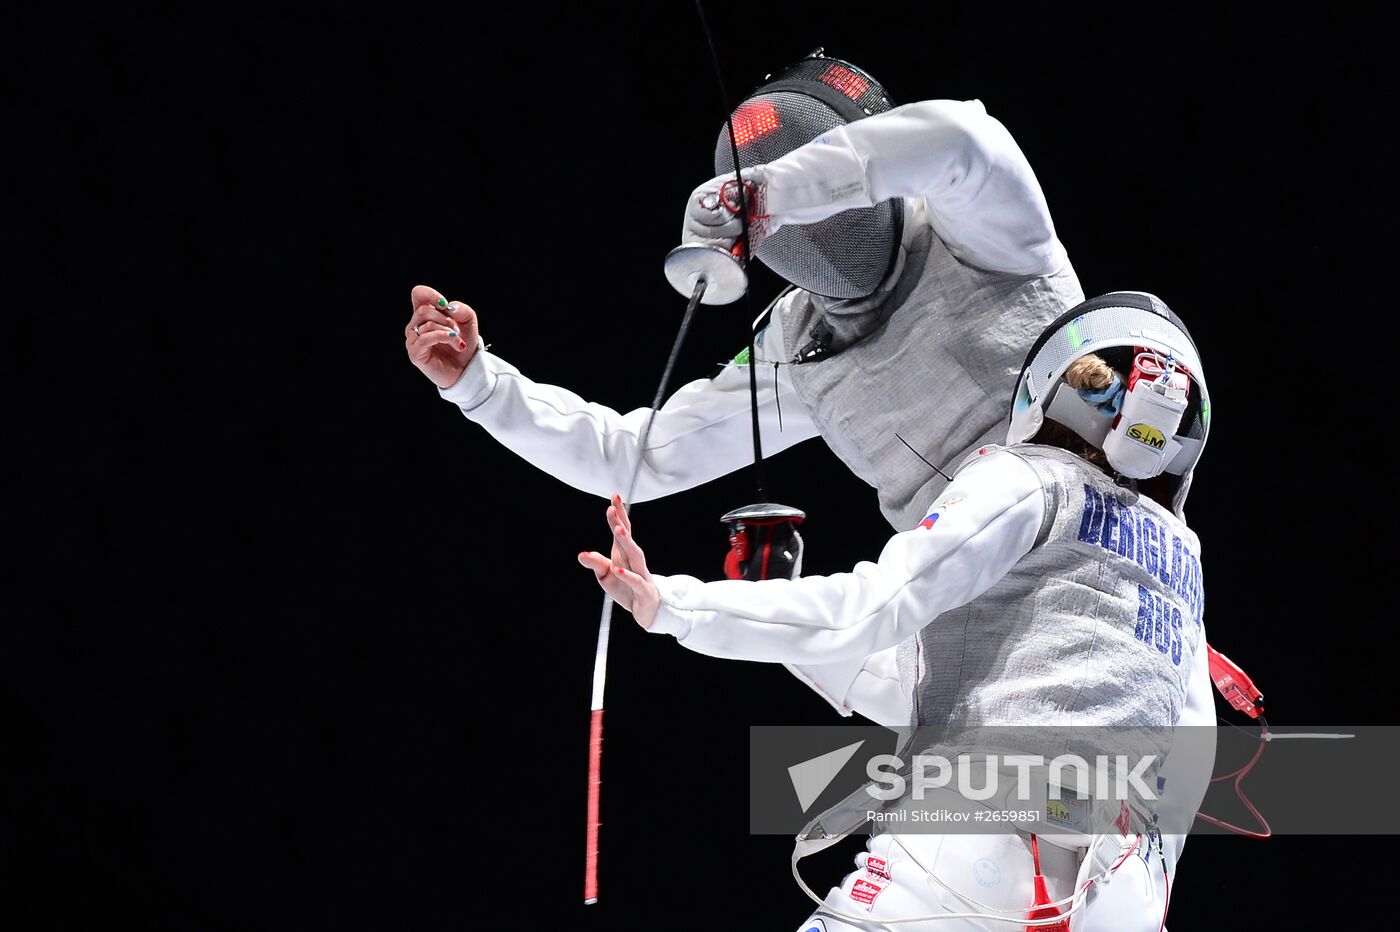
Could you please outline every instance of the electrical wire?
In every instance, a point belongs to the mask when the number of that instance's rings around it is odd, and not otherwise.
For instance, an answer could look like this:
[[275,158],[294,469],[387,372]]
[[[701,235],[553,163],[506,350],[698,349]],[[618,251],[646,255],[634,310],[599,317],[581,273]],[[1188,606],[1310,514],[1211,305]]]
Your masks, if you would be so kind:
[[[743,265],[746,273],[752,261],[749,221],[748,187],[743,181],[729,98],[718,53],[701,1],[695,0],[695,5],[710,53],[716,79],[719,85],[725,123],[727,127],[735,178],[735,189],[738,199]],[[756,349],[754,331],[750,328],[748,347],[752,444],[754,455],[754,477],[758,502],[767,500],[757,396]],[[744,292],[744,299],[751,317],[753,313],[752,292],[746,288]]]
[[1262,839],[1271,837],[1272,831],[1267,821],[1249,799],[1242,789],[1242,782],[1261,757],[1270,737],[1266,720],[1260,715],[1261,728],[1258,745],[1252,757],[1246,764],[1234,771],[1210,780],[1212,784],[1234,777],[1234,786],[1236,795],[1261,826],[1262,832],[1243,828],[1217,818],[1203,812],[1198,812],[1197,817],[1209,823],[1247,837]]

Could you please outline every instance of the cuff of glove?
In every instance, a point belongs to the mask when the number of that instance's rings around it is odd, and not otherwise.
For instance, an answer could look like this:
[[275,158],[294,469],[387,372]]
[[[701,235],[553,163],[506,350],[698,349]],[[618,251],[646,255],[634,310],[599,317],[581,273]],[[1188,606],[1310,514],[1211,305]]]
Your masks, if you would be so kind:
[[465,412],[473,409],[485,402],[495,388],[497,376],[487,364],[485,347],[479,336],[477,350],[458,380],[446,389],[439,388],[439,393],[442,398],[455,404]]

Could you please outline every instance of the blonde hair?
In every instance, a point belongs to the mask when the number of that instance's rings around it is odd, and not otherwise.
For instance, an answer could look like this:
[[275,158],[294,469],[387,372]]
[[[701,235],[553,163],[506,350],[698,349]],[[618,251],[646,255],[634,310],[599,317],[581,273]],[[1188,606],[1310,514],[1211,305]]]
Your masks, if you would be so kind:
[[[1031,442],[1059,447],[1074,453],[1088,462],[1105,470],[1109,469],[1109,463],[1103,451],[1091,445],[1072,430],[1059,422],[1046,418]],[[1113,381],[1115,370],[1101,357],[1095,354],[1088,354],[1070,364],[1063,376],[1065,382],[1074,389],[1098,390],[1108,387]]]
[[1090,354],[1073,361],[1064,373],[1064,380],[1076,389],[1098,390],[1108,387],[1112,382],[1115,372],[1101,356]]
[[[1075,454],[1087,462],[1113,476],[1114,472],[1103,451],[1093,446],[1068,427],[1047,417],[1031,442],[1059,447]],[[1127,379],[1117,372],[1099,355],[1089,354],[1073,362],[1067,369],[1063,377],[1066,384],[1075,389],[1099,390],[1109,387],[1117,374],[1126,388]],[[1138,486],[1141,492],[1169,509],[1175,489],[1175,480],[1165,474],[1141,481]]]

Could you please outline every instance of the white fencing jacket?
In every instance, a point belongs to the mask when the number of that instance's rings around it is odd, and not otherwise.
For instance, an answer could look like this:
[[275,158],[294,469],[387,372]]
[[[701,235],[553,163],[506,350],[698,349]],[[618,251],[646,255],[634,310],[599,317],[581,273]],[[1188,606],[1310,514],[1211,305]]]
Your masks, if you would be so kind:
[[[826,191],[848,183],[859,166],[869,203],[895,197],[916,198],[946,249],[971,266],[1025,275],[1051,271],[1065,260],[1041,190],[1015,141],[978,101],[924,101],[853,123],[821,145],[807,145],[770,164],[770,210],[787,208],[806,223],[854,205],[851,201],[822,204],[820,179],[827,179]],[[625,488],[641,453],[637,448],[649,409],[618,412],[557,386],[534,382],[500,357],[479,349],[459,380],[440,394],[504,445],[539,468],[576,488],[604,497]],[[715,378],[693,381],[669,396],[657,415],[638,477],[634,501],[645,501],[687,489],[749,465],[752,453],[747,370],[730,364]],[[901,698],[892,645],[863,657],[808,655],[812,660],[788,666],[844,715],[857,711],[882,724],[904,724],[909,713]],[[773,454],[821,434],[794,390],[783,366],[775,377],[758,378],[758,407],[765,452]],[[758,360],[786,360],[779,328],[770,327],[757,337]],[[801,190],[785,187],[784,177],[818,179]],[[1214,722],[1209,692],[1202,702],[1209,722]]]
[[[849,208],[901,196],[916,201],[919,216],[959,260],[972,267],[1021,276],[1047,275],[1065,264],[1065,253],[1054,232],[1045,198],[1023,154],[1003,125],[988,115],[981,102],[937,100],[911,104],[847,125],[769,164],[769,210],[786,222],[810,223]],[[649,410],[641,407],[625,414],[589,402],[562,388],[533,382],[500,358],[479,350],[457,383],[441,394],[515,453],[576,488],[604,496],[625,486],[638,460],[638,441]],[[645,501],[695,486],[748,465],[752,454],[747,370],[730,364],[718,377],[689,383],[673,394],[658,412],[633,500]],[[758,379],[760,418],[766,452],[777,452],[820,434],[782,366],[776,378]],[[761,334],[756,348],[760,361],[786,361],[791,348],[781,347],[781,327],[770,327]],[[782,431],[778,431],[778,403],[782,408]]]

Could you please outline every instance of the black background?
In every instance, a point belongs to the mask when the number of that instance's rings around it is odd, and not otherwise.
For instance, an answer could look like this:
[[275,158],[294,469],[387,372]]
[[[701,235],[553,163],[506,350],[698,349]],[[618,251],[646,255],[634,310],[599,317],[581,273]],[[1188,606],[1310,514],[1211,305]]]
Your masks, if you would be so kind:
[[[668,5],[285,11],[159,7],[17,26],[3,74],[16,106],[7,148],[26,163],[8,181],[18,234],[9,261],[7,456],[19,472],[6,507],[18,543],[0,683],[9,736],[0,783],[0,908],[25,928],[89,927],[98,916],[151,928],[796,928],[809,907],[787,876],[787,840],[746,836],[746,725],[831,721],[827,707],[778,668],[710,660],[641,633],[620,612],[610,663],[601,905],[581,903],[586,732],[598,592],[573,555],[605,542],[601,503],[517,460],[438,397],[402,354],[410,286],[426,282],[476,307],[492,348],[528,373],[624,410],[649,401],[683,304],[659,274],[688,192],[708,176],[721,99],[692,6]],[[1393,350],[1388,91],[1373,72],[1375,22],[1262,18],[1167,6],[1129,14],[935,5],[707,3],[731,96],[819,44],[873,71],[898,100],[977,97],[1011,129],[1035,168],[1088,295],[1121,288],[1156,291],[1189,321],[1208,368],[1217,423],[1188,510],[1203,540],[1211,640],[1251,671],[1281,723],[1388,721],[1393,487],[1383,459]],[[1210,930],[1240,921],[1277,927],[1369,914],[1389,874],[1380,839],[1193,840],[1182,862],[1171,927]],[[875,555],[888,532],[872,494],[818,443],[771,460],[772,495],[809,511],[807,572],[834,571]],[[654,569],[717,576],[725,547],[719,514],[752,498],[751,478],[741,473],[635,511]],[[702,315],[679,364],[682,379],[705,377],[744,342],[743,304]],[[820,887],[843,873],[844,852],[807,869]],[[765,303],[778,283],[757,273],[754,298]],[[1347,805],[1346,795],[1320,789],[1315,805]]]

